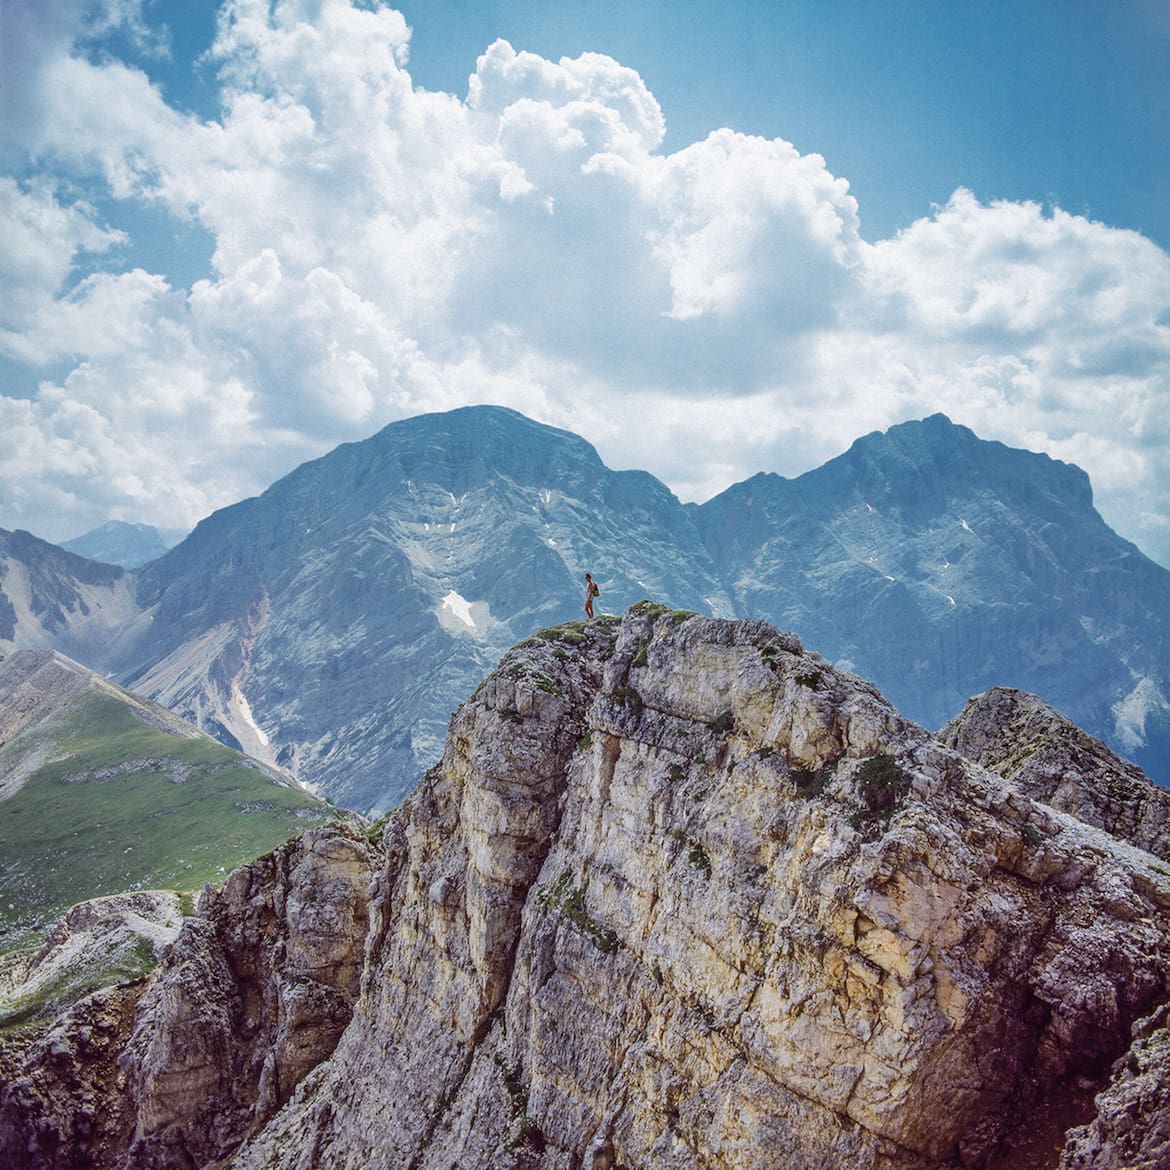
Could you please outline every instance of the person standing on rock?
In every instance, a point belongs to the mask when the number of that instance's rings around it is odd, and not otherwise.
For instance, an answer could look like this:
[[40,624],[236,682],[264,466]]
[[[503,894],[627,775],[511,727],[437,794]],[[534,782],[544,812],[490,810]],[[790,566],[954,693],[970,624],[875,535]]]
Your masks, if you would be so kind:
[[593,602],[594,598],[600,596],[600,589],[589,572],[585,572],[586,589],[584,607],[586,618],[591,621],[594,617]]

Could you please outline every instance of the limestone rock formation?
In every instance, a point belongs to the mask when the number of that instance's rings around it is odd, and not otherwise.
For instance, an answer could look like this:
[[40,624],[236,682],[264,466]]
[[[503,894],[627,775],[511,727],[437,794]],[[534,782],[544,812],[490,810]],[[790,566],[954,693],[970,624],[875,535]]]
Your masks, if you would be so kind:
[[1135,1042],[1115,1068],[1111,1084],[1099,1099],[1099,1110],[1091,1125],[1072,1131],[1060,1170],[1098,1170],[1103,1167],[1125,1167],[1129,1170],[1159,1170],[1170,1165],[1170,1009],[1165,1004],[1153,1016],[1134,1025]]
[[19,1057],[7,1056],[12,1075],[0,1096],[0,1165],[7,1167],[192,1167],[217,1162],[260,1126],[286,1101],[303,1075],[328,1057],[349,1020],[359,984],[368,915],[368,890],[373,872],[373,852],[364,835],[339,824],[313,830],[279,850],[235,871],[220,891],[208,886],[197,918],[188,920],[146,985],[141,979],[105,988],[78,1003],[45,1034],[25,1043]]
[[[1170,871],[1152,855],[1032,798],[1018,785],[961,757],[900,716],[870,684],[836,670],[763,622],[722,622],[642,604],[617,621],[553,628],[519,645],[452,719],[444,758],[387,824],[368,903],[371,847],[353,831],[323,829],[235,874],[181,933],[140,997],[117,1054],[109,1115],[124,1128],[84,1150],[96,1169],[231,1165],[237,1168],[436,1168],[440,1166],[740,1168],[838,1166],[899,1170],[1056,1164],[1071,1126],[1067,1167],[1117,1170],[1155,1124],[1141,1110],[1159,1106]],[[63,1074],[50,1079],[51,1053],[36,1051],[0,1105],[0,1152],[27,1166],[65,1165],[80,1141]]]
[[1010,688],[995,688],[970,700],[962,712],[939,732],[940,740],[966,757],[1016,782],[1028,795],[1170,861],[1170,790],[1154,785],[1136,766],[1122,759],[1038,697]]
[[1100,1077],[1128,1043],[1130,1022],[1167,996],[1164,961],[1170,874],[939,747],[858,680],[836,673],[763,624],[631,615],[611,643],[595,628],[572,651],[553,638],[519,649],[454,720],[443,763],[398,821],[378,900],[365,993],[336,1055],[235,1161],[239,1167],[311,1166],[322,1148],[336,1166],[560,1165],[705,1167],[990,1165],[1073,1078]]
[[[1018,1170],[1025,1166],[1117,1170],[1164,1139],[1147,1110],[1164,1106],[1164,1007],[1170,1000],[1170,868],[1150,853],[1033,798],[1016,783],[969,761],[902,717],[870,684],[834,668],[767,624],[703,618],[643,603],[617,619],[547,629],[514,649],[452,719],[443,758],[386,824],[367,903],[372,847],[351,830],[322,830],[234,875],[172,946],[138,1002],[119,1054],[110,1116],[133,1120],[118,1142],[87,1150],[96,1170],[230,1166],[238,1170],[447,1170],[451,1167],[736,1170],[849,1166],[853,1170]],[[67,1104],[40,1086],[51,1056],[37,1052],[0,1104],[0,1156],[27,1167],[68,1165]]]

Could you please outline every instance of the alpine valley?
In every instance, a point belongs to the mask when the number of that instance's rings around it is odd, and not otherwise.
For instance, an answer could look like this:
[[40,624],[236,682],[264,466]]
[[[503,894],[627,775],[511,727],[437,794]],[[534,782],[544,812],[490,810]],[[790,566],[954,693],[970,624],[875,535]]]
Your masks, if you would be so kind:
[[601,582],[598,611],[619,612],[643,598],[717,617],[763,619],[798,635],[835,665],[872,679],[907,716],[938,728],[978,692],[1000,685],[1034,693],[1165,784],[1170,779],[1170,574],[1113,532],[1094,509],[1088,478],[1079,468],[980,438],[940,414],[865,436],[831,462],[794,480],[761,473],[702,505],[684,504],[647,472],[610,470],[583,439],[494,406],[410,418],[298,468],[262,494],[211,515],[173,549],[134,572],[95,563],[21,533],[0,532],[0,654],[22,647],[55,648],[179,713],[225,742],[313,784],[341,805],[376,814],[397,804],[440,755],[447,719],[508,647],[546,626],[580,617],[585,569]]

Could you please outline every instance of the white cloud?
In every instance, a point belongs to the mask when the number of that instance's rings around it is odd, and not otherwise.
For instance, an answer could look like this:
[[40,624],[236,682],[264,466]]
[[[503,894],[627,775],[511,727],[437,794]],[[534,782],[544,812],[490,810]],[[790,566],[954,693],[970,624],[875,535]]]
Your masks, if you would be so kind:
[[34,183],[27,189],[11,178],[0,176],[0,270],[5,274],[0,286],[0,349],[36,365],[42,356],[23,333],[66,287],[79,254],[87,252],[93,254],[105,253],[125,241],[124,234],[96,224],[92,209],[82,202],[62,207],[48,183]]
[[[36,370],[69,359],[74,372],[48,378],[32,403],[6,398],[1,519],[60,539],[113,513],[170,525],[257,490],[304,458],[412,412],[496,400],[589,436],[616,466],[647,466],[687,497],[703,497],[762,468],[795,474],[842,450],[857,434],[941,409],[983,435],[1081,462],[1093,477],[1102,509],[1117,527],[1169,562],[1170,257],[1141,236],[1029,203],[984,204],[966,190],[892,239],[870,246],[859,237],[857,202],[820,156],[726,129],[673,154],[663,154],[664,114],[637,73],[598,53],[552,62],[497,41],[479,57],[465,98],[415,89],[408,70],[409,28],[389,7],[338,0],[228,0],[210,59],[220,71],[221,115],[207,122],[173,110],[141,71],[106,57],[72,50],[111,22],[160,52],[138,0],[107,4],[87,26],[85,4],[15,0],[14,38],[24,49],[15,91],[36,114],[4,134],[41,160],[41,180],[0,180],[1,250],[11,281],[0,294],[2,352]],[[124,238],[50,170],[133,211],[144,202],[197,221],[215,241],[212,269],[190,289],[114,263]]]

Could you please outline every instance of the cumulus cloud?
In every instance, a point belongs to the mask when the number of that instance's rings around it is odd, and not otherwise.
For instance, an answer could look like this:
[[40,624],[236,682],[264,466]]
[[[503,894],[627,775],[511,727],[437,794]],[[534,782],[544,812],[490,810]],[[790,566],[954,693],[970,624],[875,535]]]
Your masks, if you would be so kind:
[[[553,62],[500,41],[484,48],[463,96],[419,90],[409,75],[410,29],[386,4],[330,0],[226,0],[208,59],[218,71],[220,112],[211,120],[174,110],[143,71],[91,48],[114,25],[148,51],[165,51],[140,1],[14,0],[11,37],[23,47],[15,88],[28,118],[8,117],[2,141],[13,178],[0,179],[0,247],[10,280],[0,294],[0,353],[34,371],[48,371],[34,399],[0,398],[0,521],[61,539],[113,515],[175,526],[258,489],[305,458],[408,414],[475,401],[498,401],[589,436],[615,466],[647,466],[688,498],[702,498],[762,468],[795,474],[841,451],[857,434],[941,409],[981,434],[1079,462],[1091,473],[1106,518],[1170,564],[1169,384],[1170,258],[1143,237],[1030,203],[984,203],[965,190],[892,239],[866,244],[848,182],[787,142],[718,130],[683,150],[664,154],[665,115],[638,73],[599,53]],[[117,261],[127,237],[104,221],[101,208],[121,204],[197,221],[215,245],[210,270],[189,289]]]
[[126,241],[123,233],[105,228],[95,221],[93,210],[82,202],[63,206],[48,183],[41,182],[25,187],[11,178],[0,176],[0,268],[6,276],[0,287],[0,348],[11,356],[36,363],[42,356],[41,349],[26,333],[42,315],[51,314],[54,300],[65,290],[80,253],[101,254]]

